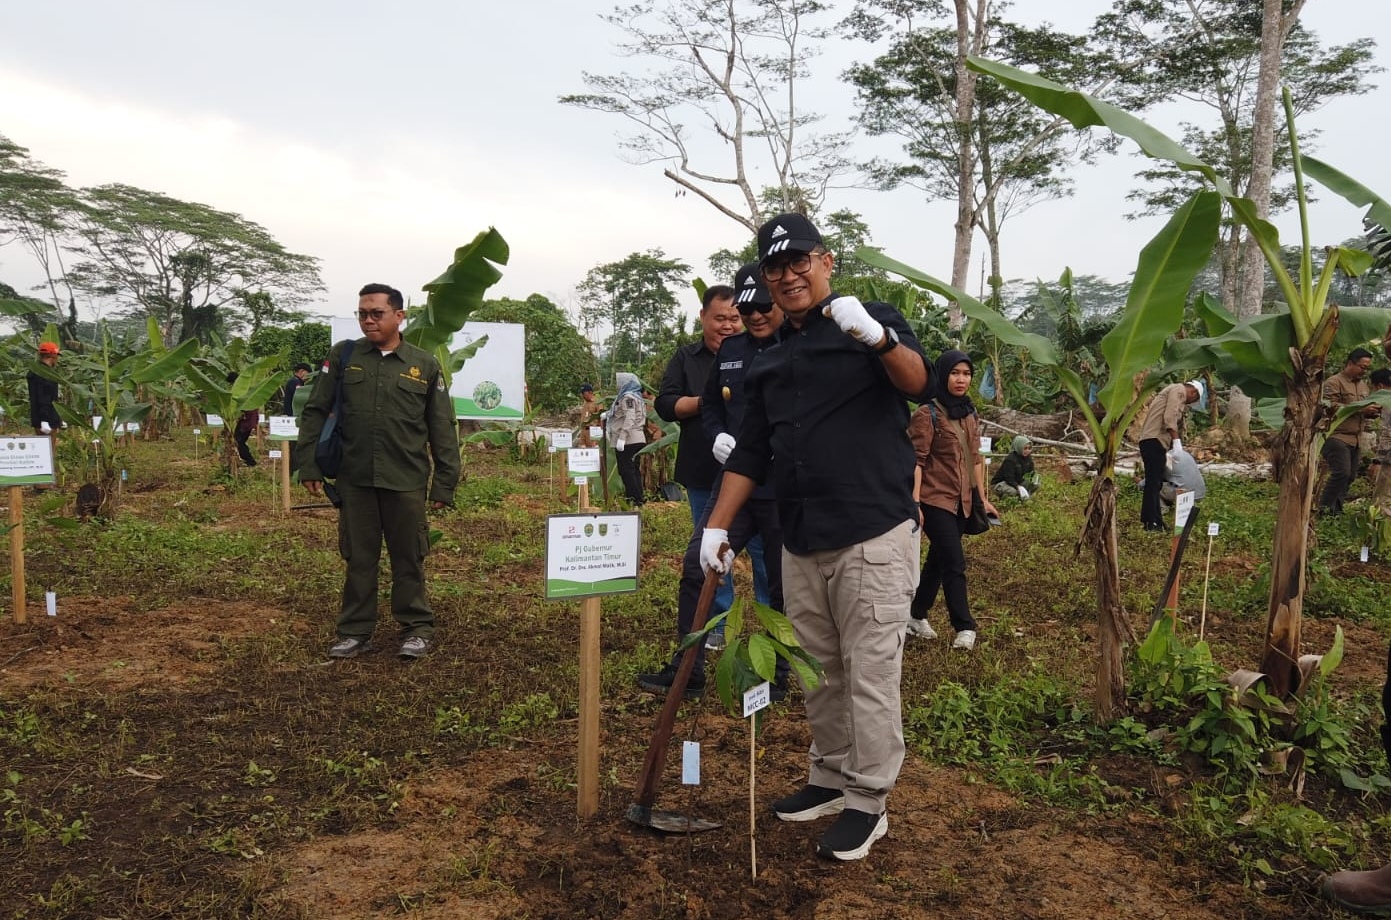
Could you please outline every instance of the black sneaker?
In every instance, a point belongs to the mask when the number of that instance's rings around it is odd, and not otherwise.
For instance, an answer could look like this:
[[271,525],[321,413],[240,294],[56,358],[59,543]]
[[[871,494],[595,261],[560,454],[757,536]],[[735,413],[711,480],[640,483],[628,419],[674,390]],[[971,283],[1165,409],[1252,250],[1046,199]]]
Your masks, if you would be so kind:
[[858,860],[867,856],[873,843],[885,835],[888,829],[887,814],[874,814],[854,809],[845,809],[823,836],[818,846],[818,855],[842,861]]
[[843,811],[844,806],[844,791],[809,784],[798,792],[774,802],[771,808],[778,819],[785,821],[802,822]]
[[[637,679],[638,686],[642,689],[651,692],[664,695],[668,693],[675,679],[677,668],[668,664],[657,674],[640,674]],[[695,700],[700,698],[705,687],[705,676],[703,672],[693,672],[690,676],[683,697],[688,700]]]

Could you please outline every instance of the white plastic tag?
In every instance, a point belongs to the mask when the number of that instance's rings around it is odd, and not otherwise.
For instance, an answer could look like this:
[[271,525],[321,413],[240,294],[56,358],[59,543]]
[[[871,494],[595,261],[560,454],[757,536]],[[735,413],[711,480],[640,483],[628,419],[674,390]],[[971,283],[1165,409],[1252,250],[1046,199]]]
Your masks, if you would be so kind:
[[1216,522],[1210,522],[1208,526],[1208,536],[1213,537],[1217,536],[1220,531],[1220,525]]
[[46,614],[51,617],[56,617],[56,593],[53,591],[45,591]]
[[686,741],[683,743],[682,760],[682,785],[700,785],[700,742]]
[[282,456],[282,451],[280,450],[273,449],[268,451],[268,457],[271,459],[280,459]]
[[992,448],[992,439],[986,436],[982,436],[979,438],[980,446],[980,453],[990,453]]
[[201,429],[195,427],[192,431],[193,435],[196,437],[201,435]]
[[1366,564],[1369,560],[1369,548],[1365,545],[1361,547],[1360,554],[1360,561]]

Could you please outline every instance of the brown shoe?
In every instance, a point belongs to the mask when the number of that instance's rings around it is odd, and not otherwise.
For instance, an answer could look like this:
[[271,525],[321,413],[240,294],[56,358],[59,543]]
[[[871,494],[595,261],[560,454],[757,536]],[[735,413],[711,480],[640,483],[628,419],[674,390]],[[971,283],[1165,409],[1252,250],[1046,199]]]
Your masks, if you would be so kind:
[[1370,914],[1391,916],[1391,863],[1378,869],[1363,871],[1339,871],[1325,878],[1321,889],[1326,896],[1345,909]]

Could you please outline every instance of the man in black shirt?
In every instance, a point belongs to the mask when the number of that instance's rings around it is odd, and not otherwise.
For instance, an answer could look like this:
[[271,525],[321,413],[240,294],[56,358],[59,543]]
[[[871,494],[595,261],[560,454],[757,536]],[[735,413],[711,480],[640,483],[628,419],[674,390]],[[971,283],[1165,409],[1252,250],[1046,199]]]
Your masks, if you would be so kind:
[[[666,421],[679,423],[680,429],[674,478],[686,488],[694,528],[700,523],[721,467],[712,454],[712,439],[705,431],[700,418],[703,391],[721,343],[728,337],[741,331],[740,317],[734,305],[734,290],[726,284],[708,287],[703,297],[700,318],[702,336],[700,341],[678,348],[668,363],[654,405],[657,414]],[[730,609],[733,598],[733,585],[727,581],[717,592],[710,613],[711,618]]]
[[[773,303],[760,279],[758,266],[753,264],[740,268],[735,278],[735,304],[747,327],[745,331],[723,339],[702,395],[701,422],[713,444],[711,454],[722,465],[734,446],[744,410],[743,380],[757,355],[779,343],[783,312]],[[765,562],[768,588],[767,604],[777,611],[783,611],[781,568],[781,531],[771,489],[760,487],[737,514],[729,527],[731,548],[735,554],[746,548]],[[701,539],[706,517],[718,496],[719,479],[698,520],[683,560],[678,606],[677,642],[693,628],[695,612],[704,579],[700,558]],[[653,692],[668,692],[684,653],[678,650],[660,673],[638,675],[638,686]],[[704,655],[697,650],[696,665],[687,683],[687,697],[697,698],[705,687]],[[779,658],[778,675],[770,694],[775,702],[785,699],[787,691],[787,665]],[[757,549],[752,541],[761,536]]]
[[913,490],[914,453],[907,434],[909,415],[906,398],[925,392],[931,376],[920,346],[903,317],[889,305],[835,296],[829,287],[834,258],[809,220],[798,214],[785,214],[768,221],[758,232],[760,265],[771,294],[788,318],[781,345],[760,355],[745,380],[746,412],[736,443],[726,463],[719,498],[702,535],[701,562],[707,568],[726,572],[733,555],[720,553],[736,511],[765,479],[773,484],[784,534],[783,579],[786,610],[801,645],[824,665],[824,681],[805,697],[812,738],[808,785],[772,805],[780,820],[803,821],[840,813],[819,843],[818,853],[839,860],[861,859],[887,830],[886,800],[904,760],[899,683],[905,628],[918,578],[920,536]]
[[285,385],[282,414],[286,416],[295,416],[294,405],[294,397],[299,387],[308,379],[312,372],[312,368],[307,363],[297,363],[294,368],[292,375]]

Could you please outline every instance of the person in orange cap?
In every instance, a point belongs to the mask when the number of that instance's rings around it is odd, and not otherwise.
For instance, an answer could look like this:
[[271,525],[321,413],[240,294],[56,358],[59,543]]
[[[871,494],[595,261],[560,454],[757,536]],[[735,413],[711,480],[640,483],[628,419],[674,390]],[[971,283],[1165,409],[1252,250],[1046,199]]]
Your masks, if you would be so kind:
[[[27,373],[28,393],[30,408],[31,424],[39,435],[49,435],[60,428],[62,423],[55,407],[59,393],[58,383],[31,370]],[[56,366],[60,350],[57,344],[50,342],[43,342],[38,347],[38,362],[50,369]]]

